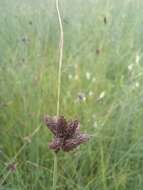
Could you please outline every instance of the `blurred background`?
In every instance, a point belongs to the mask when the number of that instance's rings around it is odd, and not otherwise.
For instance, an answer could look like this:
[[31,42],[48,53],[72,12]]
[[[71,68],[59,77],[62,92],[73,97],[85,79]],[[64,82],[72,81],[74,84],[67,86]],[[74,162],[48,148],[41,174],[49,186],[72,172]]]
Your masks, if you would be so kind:
[[[60,115],[64,115],[67,119],[79,119],[82,131],[93,135],[88,144],[82,145],[79,149],[69,153],[58,152],[58,179],[57,190],[142,190],[143,186],[143,73],[143,0],[128,0],[122,1],[106,0],[60,0],[60,9],[62,16],[64,32],[64,52],[62,72],[60,107]],[[56,115],[56,111],[58,75],[59,41],[60,34],[57,14],[55,5],[55,1],[49,0],[1,0],[0,3],[0,190],[50,190],[52,186],[53,156],[52,151],[48,149],[48,142],[50,142],[52,137],[49,131],[43,123],[43,117],[45,114]]]

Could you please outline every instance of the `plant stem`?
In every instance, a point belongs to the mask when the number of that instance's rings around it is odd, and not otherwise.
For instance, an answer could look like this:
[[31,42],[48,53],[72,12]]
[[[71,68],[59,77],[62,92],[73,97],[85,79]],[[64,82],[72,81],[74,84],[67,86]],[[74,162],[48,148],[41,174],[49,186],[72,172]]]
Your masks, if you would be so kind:
[[59,52],[60,50],[59,55],[59,62],[58,77],[58,82],[57,97],[57,116],[59,116],[60,110],[60,101],[61,85],[61,73],[62,69],[63,53],[64,37],[63,28],[62,21],[59,8],[59,0],[56,0],[56,8],[58,16],[59,25],[60,29],[60,35],[59,48]]
[[57,180],[57,155],[58,154],[54,153],[54,162],[53,175],[53,190],[56,190]]
[[[57,114],[55,115],[59,116],[60,110],[60,102],[61,86],[61,73],[62,69],[63,53],[64,37],[63,28],[61,16],[59,8],[59,0],[56,0],[56,8],[58,16],[59,26],[60,30],[60,34],[59,49],[59,61],[58,76],[58,81],[57,96]],[[53,176],[53,190],[56,190],[57,182],[57,167],[58,163],[57,158],[57,153],[54,153],[54,161]]]

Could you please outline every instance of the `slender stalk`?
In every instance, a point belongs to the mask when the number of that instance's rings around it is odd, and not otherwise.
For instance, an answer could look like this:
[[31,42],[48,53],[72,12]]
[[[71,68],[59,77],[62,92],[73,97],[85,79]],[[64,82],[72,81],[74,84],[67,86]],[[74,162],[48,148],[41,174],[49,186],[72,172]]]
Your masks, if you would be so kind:
[[[57,111],[56,115],[59,116],[60,110],[60,102],[61,86],[61,73],[62,69],[63,53],[64,37],[63,28],[61,16],[59,8],[59,0],[56,0],[56,8],[58,16],[59,25],[60,29],[60,34],[59,49],[59,61],[58,76],[58,81],[57,96]],[[57,166],[58,164],[57,155],[58,154],[54,153],[54,161],[53,176],[53,190],[56,190],[57,180]]]
[[59,54],[60,54],[59,57],[59,62],[58,77],[58,85],[57,94],[58,92],[57,99],[57,116],[59,116],[60,110],[60,101],[61,85],[61,73],[62,69],[63,53],[64,37],[63,28],[61,16],[59,9],[59,0],[56,0],[56,8],[58,16],[60,31],[60,35],[59,50],[60,51]]
[[57,156],[55,152],[54,155],[54,162],[53,175],[53,190],[56,190],[57,180],[57,166],[58,162],[57,161]]

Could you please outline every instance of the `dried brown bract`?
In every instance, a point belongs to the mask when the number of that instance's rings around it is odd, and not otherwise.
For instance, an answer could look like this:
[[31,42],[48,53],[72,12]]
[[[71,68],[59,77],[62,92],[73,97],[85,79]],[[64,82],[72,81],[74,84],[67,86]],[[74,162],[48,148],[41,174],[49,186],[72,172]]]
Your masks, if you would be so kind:
[[15,163],[10,163],[12,164],[7,164],[7,169],[12,172],[15,172],[17,167],[17,164]]
[[55,117],[57,116],[52,117],[47,115],[47,116],[44,117],[44,122],[53,134],[54,136],[54,140],[49,144],[49,148],[54,150],[56,153],[61,149],[66,152],[70,151],[74,149],[79,145],[83,143],[87,142],[88,138],[89,140],[89,136],[88,134],[84,134],[80,133],[80,124],[78,120],[70,121],[72,120],[67,121],[63,116]]
[[98,47],[96,50],[96,54],[99,55],[100,55],[101,51]]

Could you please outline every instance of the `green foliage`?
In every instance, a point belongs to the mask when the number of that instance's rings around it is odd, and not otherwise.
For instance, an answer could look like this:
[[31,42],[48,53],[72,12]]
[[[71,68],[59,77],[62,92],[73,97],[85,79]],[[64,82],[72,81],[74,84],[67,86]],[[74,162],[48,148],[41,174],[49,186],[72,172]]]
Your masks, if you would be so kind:
[[[78,118],[81,123],[81,130],[85,131],[93,135],[88,144],[82,145],[79,150],[73,152],[67,153],[60,152],[58,156],[58,190],[142,190],[143,184],[143,90],[143,52],[143,30],[142,26],[143,20],[143,2],[140,0],[135,1],[131,0],[122,1],[106,0],[71,0],[73,1],[61,0],[60,7],[62,12],[64,31],[64,59],[62,71],[62,80],[60,106],[60,113],[68,118]],[[51,138],[49,131],[44,125],[42,119],[45,114],[56,115],[57,87],[59,28],[57,16],[54,1],[36,0],[6,0],[0,2],[0,184],[1,182],[0,190],[44,190],[51,189],[52,185],[53,157],[52,152],[48,149],[47,145]],[[12,172],[7,170],[6,166],[15,156],[18,155],[14,161],[17,165],[16,171]],[[30,137],[34,130],[40,126],[40,130],[31,138]],[[84,98],[78,98],[81,93]]]

